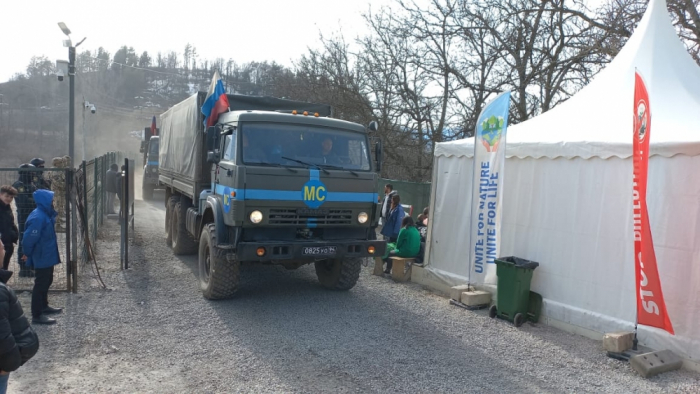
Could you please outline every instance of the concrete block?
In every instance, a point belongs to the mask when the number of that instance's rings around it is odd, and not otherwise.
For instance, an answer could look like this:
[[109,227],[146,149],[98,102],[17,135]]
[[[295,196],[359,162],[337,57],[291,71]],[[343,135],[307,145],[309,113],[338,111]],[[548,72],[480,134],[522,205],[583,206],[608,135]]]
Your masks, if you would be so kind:
[[666,372],[678,369],[680,369],[683,364],[682,359],[671,351],[667,350],[658,351],[636,355],[630,358],[630,364],[642,377],[647,378]]
[[374,266],[373,275],[382,276],[383,274],[383,265],[384,263],[382,258],[380,257],[375,257],[374,260]]
[[450,298],[461,302],[461,296],[463,292],[466,292],[474,290],[472,286],[466,285],[461,285],[457,286],[451,287],[450,292]]
[[489,292],[485,291],[474,290],[474,291],[461,292],[461,302],[466,305],[469,306],[490,305],[491,301],[491,295]]
[[603,346],[605,350],[609,352],[620,353],[624,352],[632,348],[633,344],[634,332],[624,332],[620,332],[606,333],[603,337]]

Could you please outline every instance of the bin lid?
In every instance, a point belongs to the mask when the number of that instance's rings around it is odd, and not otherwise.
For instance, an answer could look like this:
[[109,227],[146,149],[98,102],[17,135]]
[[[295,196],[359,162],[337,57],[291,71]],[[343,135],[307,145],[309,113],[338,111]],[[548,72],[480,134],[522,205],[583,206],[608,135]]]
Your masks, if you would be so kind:
[[502,257],[495,259],[496,263],[516,265],[518,268],[533,269],[533,270],[539,266],[539,262],[532,261],[525,259],[513,256],[507,257]]

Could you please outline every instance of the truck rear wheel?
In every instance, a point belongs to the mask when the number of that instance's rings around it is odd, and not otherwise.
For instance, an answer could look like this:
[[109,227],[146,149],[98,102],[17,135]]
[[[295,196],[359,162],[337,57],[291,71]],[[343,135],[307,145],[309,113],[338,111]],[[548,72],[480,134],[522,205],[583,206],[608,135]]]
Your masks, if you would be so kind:
[[316,262],[315,267],[316,273],[320,283],[327,288],[335,290],[348,290],[355,286],[360,274],[362,263],[362,258],[346,258],[344,259],[332,259]]
[[201,234],[199,244],[199,277],[200,287],[205,298],[212,300],[230,298],[238,289],[239,281],[240,265],[239,261],[231,262],[228,261],[223,251],[216,247],[216,233],[214,224],[206,224]]
[[153,194],[155,187],[154,185],[150,184],[142,184],[142,198],[144,201],[148,201],[153,199]]
[[190,235],[186,227],[186,213],[189,206],[188,199],[185,197],[178,198],[170,217],[171,225],[172,248],[175,255],[184,255],[197,253],[197,245],[194,239]]
[[172,246],[172,241],[171,220],[175,207],[179,199],[177,196],[171,196],[166,202],[166,212],[165,223],[166,239],[166,243],[168,246]]

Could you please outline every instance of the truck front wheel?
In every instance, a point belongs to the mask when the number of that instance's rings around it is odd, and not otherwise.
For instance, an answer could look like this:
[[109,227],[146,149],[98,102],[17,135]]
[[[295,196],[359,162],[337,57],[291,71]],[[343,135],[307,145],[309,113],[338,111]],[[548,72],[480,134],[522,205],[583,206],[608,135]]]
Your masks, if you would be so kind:
[[199,277],[200,287],[205,298],[212,300],[229,298],[238,290],[239,280],[240,264],[238,261],[232,262],[227,261],[225,254],[222,250],[216,247],[216,233],[214,223],[205,225],[200,237],[199,246]]
[[362,263],[362,258],[346,258],[344,259],[332,259],[316,262],[315,267],[316,273],[320,283],[327,288],[335,290],[348,290],[355,286],[360,274]]

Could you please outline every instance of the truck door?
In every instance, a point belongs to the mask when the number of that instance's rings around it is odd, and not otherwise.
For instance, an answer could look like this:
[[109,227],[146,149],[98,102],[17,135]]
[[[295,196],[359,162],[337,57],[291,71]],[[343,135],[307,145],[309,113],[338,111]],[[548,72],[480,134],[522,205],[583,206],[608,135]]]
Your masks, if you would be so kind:
[[224,135],[221,160],[218,165],[218,170],[216,173],[216,194],[220,196],[225,213],[224,218],[225,223],[229,225],[233,225],[233,203],[232,199],[236,189],[236,172],[237,133],[235,128],[228,134]]

